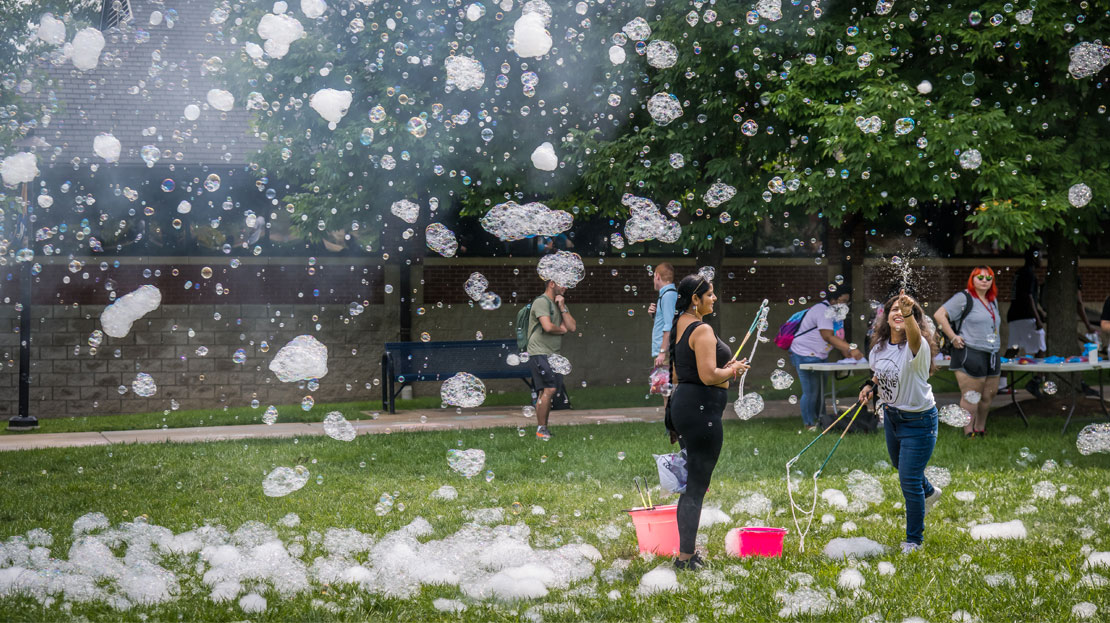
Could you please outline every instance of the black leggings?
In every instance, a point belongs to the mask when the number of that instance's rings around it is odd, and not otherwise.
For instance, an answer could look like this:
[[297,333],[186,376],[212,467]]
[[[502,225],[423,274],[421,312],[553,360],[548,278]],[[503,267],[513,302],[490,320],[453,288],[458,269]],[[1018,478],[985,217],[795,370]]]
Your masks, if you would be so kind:
[[680,538],[680,553],[691,554],[695,552],[695,543],[704,496],[709,486],[710,480],[722,448],[723,438],[722,416],[727,400],[727,391],[722,388],[690,383],[679,383],[670,399],[670,406],[672,423],[679,436],[680,445],[687,453],[688,478],[686,490],[680,497],[677,510],[677,519]]

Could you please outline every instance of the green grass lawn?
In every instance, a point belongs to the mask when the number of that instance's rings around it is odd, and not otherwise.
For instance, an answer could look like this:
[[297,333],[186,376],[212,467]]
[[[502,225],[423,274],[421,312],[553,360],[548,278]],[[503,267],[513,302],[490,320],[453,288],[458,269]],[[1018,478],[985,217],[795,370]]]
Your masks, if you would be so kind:
[[[724,540],[728,528],[750,522],[793,529],[784,484],[784,462],[812,438],[789,420],[726,421],[724,448],[706,504],[732,514],[732,522],[705,530],[713,572],[678,576],[683,591],[641,598],[635,594],[641,576],[667,560],[639,558],[633,529],[622,510],[640,502],[631,479],[655,472],[651,454],[670,451],[658,423],[563,427],[546,443],[511,429],[369,435],[345,444],[325,437],[190,444],[158,444],[42,450],[0,453],[0,470],[8,495],[0,497],[0,534],[6,539],[41,527],[54,535],[49,556],[68,559],[73,521],[88,512],[104,512],[115,526],[141,516],[176,533],[218,523],[233,531],[249,520],[275,527],[284,543],[305,543],[305,564],[324,554],[311,533],[350,527],[379,538],[421,516],[430,522],[436,540],[456,533],[465,524],[465,510],[503,508],[506,524],[526,523],[535,549],[582,541],[598,548],[603,556],[591,577],[539,600],[506,603],[469,601],[453,586],[427,587],[412,598],[391,598],[347,585],[320,586],[288,598],[258,587],[269,602],[265,613],[245,613],[235,601],[213,604],[201,579],[207,567],[195,555],[166,557],[160,564],[178,574],[182,593],[169,603],[117,611],[102,603],[52,603],[48,608],[26,595],[0,596],[0,607],[8,620],[250,620],[529,621],[541,606],[543,621],[739,621],[779,620],[776,592],[795,590],[799,571],[812,577],[812,589],[835,591],[834,609],[829,615],[801,615],[797,621],[854,621],[877,613],[881,620],[897,622],[914,615],[938,623],[962,609],[984,621],[1065,621],[1078,602],[1094,602],[1102,618],[1110,607],[1110,592],[1081,583],[1087,552],[1110,550],[1110,455],[1082,456],[1075,450],[1075,434],[1059,435],[1057,419],[1035,419],[1031,428],[1000,417],[987,439],[969,440],[944,425],[931,464],[948,469],[951,479],[943,499],[926,521],[926,551],[909,557],[892,552],[861,564],[828,560],[820,550],[834,536],[865,536],[896,549],[905,527],[896,473],[880,463],[888,458],[881,435],[847,437],[819,483],[847,492],[849,470],[860,469],[880,479],[886,500],[858,513],[833,509],[820,501],[805,553],[798,553],[798,539],[789,535],[782,559],[738,560],[725,557]],[[260,483],[270,469],[301,464],[312,472],[307,486],[283,498],[264,497]],[[448,469],[445,452],[456,447],[484,449],[493,478],[466,479]],[[974,541],[967,532],[971,524],[1022,519],[1030,537],[1016,541]],[[729,511],[735,503],[756,491],[770,497],[774,510],[762,518]],[[839,572],[855,564],[867,582],[859,593],[836,587]],[[440,613],[431,605],[435,598],[463,599],[470,607],[461,614]],[[798,466],[808,477],[831,445],[819,443]],[[378,517],[373,508],[382,493],[397,494],[393,511]],[[459,489],[457,501],[432,500],[428,495],[446,483]],[[1053,498],[1034,499],[1034,486],[1049,481],[1058,492]],[[1016,584],[991,587],[985,577],[1008,573]],[[602,574],[621,559],[630,563],[610,580]],[[301,517],[299,527],[277,527],[289,512]],[[894,575],[879,575],[878,560],[894,563]],[[958,491],[974,492],[975,501],[958,501]],[[547,510],[543,517],[528,512],[534,504]],[[526,511],[514,517],[513,502],[520,502]],[[848,520],[858,527],[844,533]],[[619,537],[604,536],[616,527]]]

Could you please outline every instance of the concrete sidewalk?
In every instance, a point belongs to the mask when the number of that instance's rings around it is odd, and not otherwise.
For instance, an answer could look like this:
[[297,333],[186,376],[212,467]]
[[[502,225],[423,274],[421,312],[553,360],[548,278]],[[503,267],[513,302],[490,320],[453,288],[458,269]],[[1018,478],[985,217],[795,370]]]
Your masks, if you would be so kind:
[[[284,438],[325,435],[322,422],[308,423],[287,423],[115,431],[56,433],[31,433],[0,436],[0,451],[111,445],[116,444],[173,442],[180,443],[222,441],[244,439]],[[474,429],[500,427],[523,427],[531,434],[535,419],[522,417],[520,407],[501,407],[467,409],[460,414],[454,409],[430,409],[410,410],[393,414],[384,413],[372,420],[370,411],[362,412],[366,420],[350,420],[359,435],[398,432]],[[634,408],[556,411],[551,414],[550,424],[554,428],[570,425],[639,422],[661,422],[664,416],[662,407],[640,407]],[[783,400],[766,402],[764,411],[755,418],[797,418],[800,425],[799,407]],[[937,394],[939,405],[958,401],[958,394]],[[730,402],[725,411],[725,419],[736,419]],[[1030,399],[1029,395],[1019,392],[1019,400]],[[48,429],[50,420],[41,420],[41,426]],[[849,405],[842,398],[839,404],[842,409]]]

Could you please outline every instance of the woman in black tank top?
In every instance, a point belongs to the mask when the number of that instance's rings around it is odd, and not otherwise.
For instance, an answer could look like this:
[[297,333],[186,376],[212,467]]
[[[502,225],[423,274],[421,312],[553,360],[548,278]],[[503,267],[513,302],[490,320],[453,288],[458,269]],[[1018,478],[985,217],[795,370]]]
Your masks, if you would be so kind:
[[695,553],[695,543],[703,500],[722,447],[723,440],[722,415],[727,399],[728,382],[748,369],[746,362],[733,360],[729,349],[701,319],[712,312],[716,297],[711,283],[698,273],[684,277],[677,287],[678,295],[674,325],[671,333],[670,352],[675,388],[667,404],[666,425],[668,430],[686,452],[688,472],[687,486],[678,503],[677,516],[680,539],[680,551],[674,565],[680,569],[697,569],[703,565],[701,558]]

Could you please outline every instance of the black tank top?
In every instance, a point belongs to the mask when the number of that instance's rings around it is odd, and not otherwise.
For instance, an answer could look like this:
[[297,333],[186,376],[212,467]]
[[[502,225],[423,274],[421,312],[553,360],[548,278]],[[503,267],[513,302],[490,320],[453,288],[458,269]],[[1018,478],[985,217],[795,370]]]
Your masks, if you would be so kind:
[[[705,385],[699,377],[695,352],[689,345],[689,337],[693,329],[700,325],[705,324],[701,321],[695,321],[690,324],[676,343],[675,350],[672,354],[677,382]],[[732,358],[732,354],[728,347],[721,339],[717,337],[716,354],[716,367],[724,367]]]

